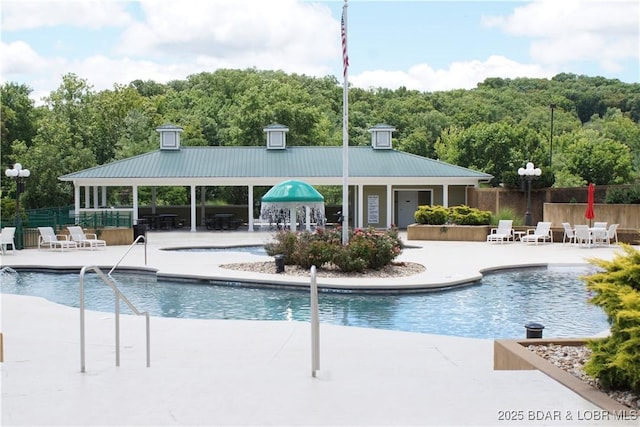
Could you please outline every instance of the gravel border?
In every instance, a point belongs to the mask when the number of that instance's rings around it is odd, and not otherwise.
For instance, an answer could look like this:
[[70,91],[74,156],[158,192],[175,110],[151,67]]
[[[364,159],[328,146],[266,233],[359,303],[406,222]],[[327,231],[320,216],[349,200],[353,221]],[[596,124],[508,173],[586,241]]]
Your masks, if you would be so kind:
[[556,344],[550,344],[548,345],[529,345],[527,348],[556,366],[571,374],[584,382],[608,395],[608,396],[621,404],[634,409],[640,409],[640,395],[631,391],[606,390],[601,387],[597,379],[592,378],[585,373],[583,367],[591,355],[591,351],[586,345],[578,346],[568,346]]

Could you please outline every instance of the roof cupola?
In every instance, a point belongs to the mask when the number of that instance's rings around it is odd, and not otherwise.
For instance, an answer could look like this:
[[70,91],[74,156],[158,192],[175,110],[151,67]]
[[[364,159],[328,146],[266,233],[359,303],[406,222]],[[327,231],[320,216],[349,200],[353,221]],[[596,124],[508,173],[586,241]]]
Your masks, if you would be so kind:
[[160,150],[180,150],[180,134],[184,129],[180,127],[172,124],[165,124],[155,129],[160,133]]
[[267,149],[286,149],[286,132],[290,131],[286,126],[276,123],[265,127],[263,129],[266,134],[267,140]]
[[369,129],[372,135],[372,140],[371,144],[374,149],[392,149],[392,132],[396,130],[393,126],[388,125],[384,124],[378,124]]

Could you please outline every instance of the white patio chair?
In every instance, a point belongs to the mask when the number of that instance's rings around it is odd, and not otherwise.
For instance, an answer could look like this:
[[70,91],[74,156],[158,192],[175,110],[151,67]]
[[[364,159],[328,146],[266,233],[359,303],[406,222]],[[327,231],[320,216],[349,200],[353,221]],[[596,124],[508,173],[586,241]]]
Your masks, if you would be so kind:
[[581,246],[592,247],[594,242],[593,237],[591,231],[587,225],[575,225],[574,232],[575,230],[575,244]]
[[526,235],[522,236],[520,240],[523,242],[531,243],[535,243],[536,245],[540,242],[546,242],[548,239],[552,244],[553,238],[551,231],[551,222],[538,222],[535,230],[528,230]]
[[7,249],[8,251],[8,246],[11,245],[12,254],[15,254],[15,233],[16,227],[5,227],[1,229],[0,237],[0,241],[1,251],[4,256]]
[[38,227],[39,232],[40,234],[38,242],[38,249],[45,247],[52,249],[58,248],[63,252],[65,248],[68,249],[72,248],[77,249],[77,243],[74,241],[68,239],[68,236],[64,235],[56,235],[52,227]]
[[611,241],[614,240],[616,244],[618,243],[617,230],[619,226],[619,224],[614,224],[610,225],[605,236],[605,241],[608,247],[609,246],[611,245]]
[[575,231],[568,222],[564,222],[562,223],[564,231],[563,238],[563,244],[568,240],[570,244],[575,242]]
[[95,248],[101,247],[106,248],[106,241],[98,239],[96,234],[92,233],[85,234],[81,226],[68,226],[67,228],[72,240],[75,241],[80,248],[88,247],[92,250]]
[[513,232],[512,225],[513,220],[499,220],[498,227],[496,228],[492,228],[489,235],[487,237],[487,242],[497,242],[504,243],[510,241],[508,240],[514,241],[514,236]]

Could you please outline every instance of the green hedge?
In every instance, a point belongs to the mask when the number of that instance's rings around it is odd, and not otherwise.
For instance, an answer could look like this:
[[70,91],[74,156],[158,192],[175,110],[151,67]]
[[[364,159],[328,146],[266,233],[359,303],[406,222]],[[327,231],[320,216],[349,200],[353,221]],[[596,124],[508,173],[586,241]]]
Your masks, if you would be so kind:
[[491,221],[491,211],[484,211],[464,205],[461,205],[448,208],[437,205],[436,206],[422,205],[418,209],[414,214],[414,218],[418,224],[439,225],[443,225],[448,223],[460,225],[489,225]]

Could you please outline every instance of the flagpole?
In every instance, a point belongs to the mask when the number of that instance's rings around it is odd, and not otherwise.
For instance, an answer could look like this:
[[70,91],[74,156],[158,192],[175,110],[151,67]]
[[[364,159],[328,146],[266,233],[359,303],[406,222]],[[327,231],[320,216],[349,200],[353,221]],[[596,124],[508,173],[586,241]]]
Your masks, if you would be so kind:
[[348,163],[348,148],[349,144],[348,137],[348,67],[349,63],[347,45],[347,0],[344,0],[341,25],[342,54],[343,64],[343,160],[343,165],[342,218],[342,244],[345,245],[348,243],[348,216],[348,205],[349,201],[348,184],[348,176],[349,172]]

